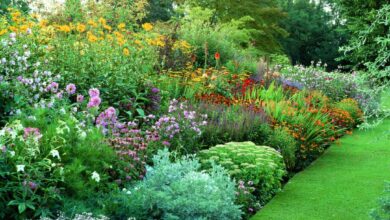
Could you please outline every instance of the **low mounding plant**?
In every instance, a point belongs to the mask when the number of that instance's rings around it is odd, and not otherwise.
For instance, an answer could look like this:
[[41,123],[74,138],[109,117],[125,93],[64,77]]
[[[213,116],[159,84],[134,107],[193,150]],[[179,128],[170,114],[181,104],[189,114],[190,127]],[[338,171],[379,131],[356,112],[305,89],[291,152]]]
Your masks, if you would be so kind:
[[174,163],[170,161],[170,154],[166,148],[153,157],[154,166],[149,168],[144,180],[140,182],[132,189],[121,193],[112,198],[107,208],[111,215],[119,219],[126,219],[130,217],[138,219],[225,219],[240,219],[242,214],[239,206],[234,204],[236,198],[235,189],[235,184],[230,179],[222,167],[213,165],[210,173],[199,172],[200,164],[197,159],[190,156],[186,156]]
[[258,146],[251,142],[232,142],[222,145],[218,145],[208,150],[201,151],[199,155],[201,159],[202,164],[205,169],[209,169],[212,165],[213,161],[227,169],[230,175],[237,180],[242,180],[246,182],[251,181],[256,189],[254,193],[257,197],[261,204],[264,204],[271,199],[274,194],[281,189],[281,180],[285,173],[285,167],[282,156],[277,151],[272,148],[264,146]]

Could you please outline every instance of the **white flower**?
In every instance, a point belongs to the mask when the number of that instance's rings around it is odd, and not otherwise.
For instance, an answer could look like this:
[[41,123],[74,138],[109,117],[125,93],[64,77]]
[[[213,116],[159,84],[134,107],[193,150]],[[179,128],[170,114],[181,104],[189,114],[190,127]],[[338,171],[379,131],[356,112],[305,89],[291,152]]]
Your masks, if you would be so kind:
[[11,157],[11,158],[15,156],[15,151],[8,151]]
[[97,182],[100,182],[100,176],[95,170],[92,174],[91,178]]
[[87,135],[86,132],[83,131],[79,133],[79,136],[81,140],[84,140],[85,139]]
[[24,172],[25,165],[16,165],[17,171],[18,172]]
[[62,114],[65,114],[66,112],[64,108],[61,108],[59,112]]
[[60,160],[61,159],[59,154],[58,150],[51,150],[50,152],[53,158],[57,158],[56,157]]

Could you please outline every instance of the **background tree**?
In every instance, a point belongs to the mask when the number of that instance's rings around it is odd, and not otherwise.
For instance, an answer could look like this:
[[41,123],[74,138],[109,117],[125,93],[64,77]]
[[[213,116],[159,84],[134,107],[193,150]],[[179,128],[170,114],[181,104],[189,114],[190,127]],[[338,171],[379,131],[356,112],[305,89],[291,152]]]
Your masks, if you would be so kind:
[[12,7],[18,8],[19,9],[25,12],[29,11],[29,6],[26,0],[1,0],[0,3],[0,15],[6,14],[7,12],[7,8]]
[[336,58],[340,57],[339,47],[346,43],[348,35],[338,19],[336,19],[330,10],[326,10],[326,6],[324,2],[315,2],[308,0],[284,0],[279,3],[288,16],[281,22],[281,27],[285,29],[289,34],[289,36],[285,38],[280,38],[280,41],[286,54],[290,57],[293,64],[311,65],[311,61],[321,61],[327,64],[329,69],[335,69],[341,63],[336,61]]
[[[378,13],[380,10],[383,14],[387,13],[384,9],[389,2],[388,0],[332,0],[333,4],[339,15],[344,21],[348,30],[351,32],[351,37],[348,42],[348,45],[341,50],[344,52],[344,58],[352,61],[357,69],[367,69],[366,63],[375,61],[379,57],[381,52],[385,45],[379,41],[380,38],[389,40],[389,17],[384,16],[381,21],[377,22],[373,28],[373,24],[376,20],[380,19]],[[367,33],[368,29],[370,33]]]
[[148,14],[146,18],[145,17],[145,22],[154,22],[159,20],[162,21],[167,21],[170,19],[174,12],[173,5],[174,4],[172,0],[149,0],[149,5],[145,8],[148,12]]

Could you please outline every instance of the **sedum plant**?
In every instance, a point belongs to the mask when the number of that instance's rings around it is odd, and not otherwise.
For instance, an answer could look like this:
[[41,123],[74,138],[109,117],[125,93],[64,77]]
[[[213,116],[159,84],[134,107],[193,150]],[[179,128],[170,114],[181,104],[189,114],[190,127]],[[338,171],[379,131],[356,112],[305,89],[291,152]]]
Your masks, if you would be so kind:
[[227,169],[230,175],[237,180],[252,181],[253,185],[256,189],[254,193],[263,205],[281,188],[281,180],[285,173],[285,167],[282,156],[277,151],[272,148],[264,146],[258,146],[251,142],[231,142],[223,145],[218,145],[212,148],[200,152],[199,156],[200,156],[203,167],[207,169],[212,167],[213,161]]

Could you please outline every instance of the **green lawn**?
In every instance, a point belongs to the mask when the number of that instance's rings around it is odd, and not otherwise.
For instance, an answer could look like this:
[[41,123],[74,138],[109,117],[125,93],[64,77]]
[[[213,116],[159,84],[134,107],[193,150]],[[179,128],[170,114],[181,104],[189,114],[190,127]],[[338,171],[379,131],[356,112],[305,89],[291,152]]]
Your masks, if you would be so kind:
[[[390,141],[388,133],[390,130],[390,119],[386,119],[381,125],[373,129],[366,131],[356,130],[353,135],[349,135],[342,138],[339,145],[336,144],[330,147],[325,154],[304,171],[295,175],[278,195],[259,212],[252,218],[255,220],[270,220],[274,219],[281,220],[351,220],[370,219],[369,214],[370,210],[377,205],[377,201],[384,189],[384,184],[385,180],[390,180]],[[390,108],[390,96],[388,93],[383,104]]]

